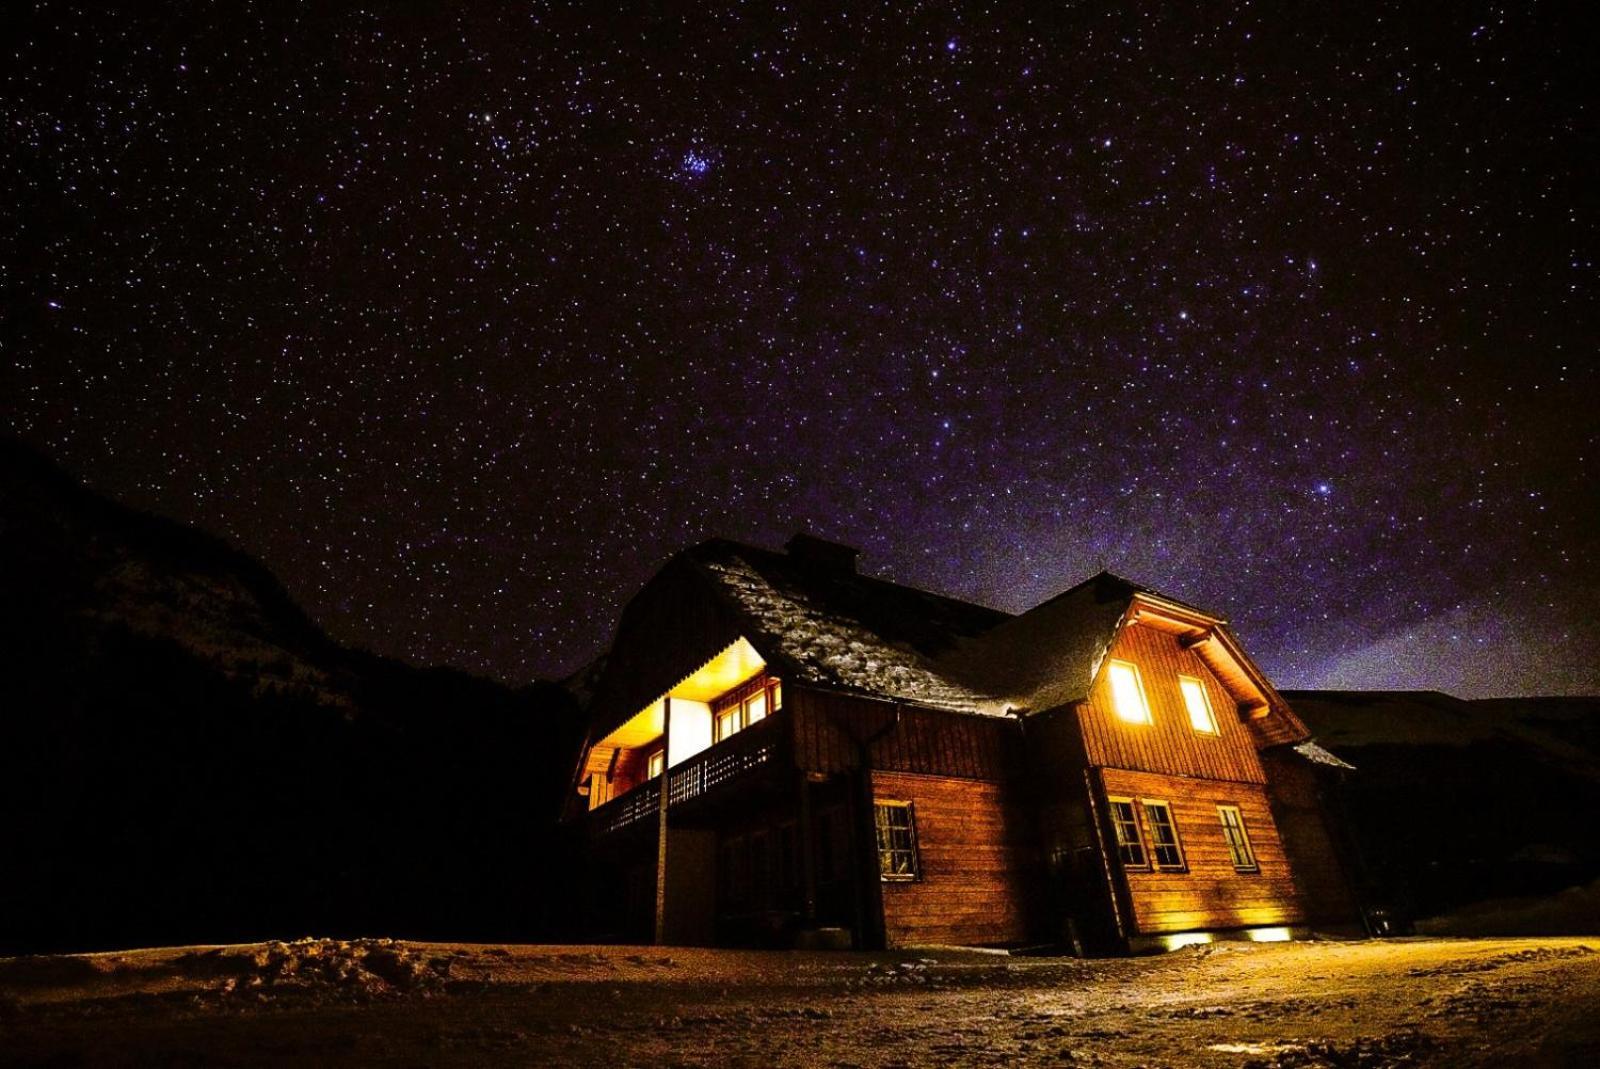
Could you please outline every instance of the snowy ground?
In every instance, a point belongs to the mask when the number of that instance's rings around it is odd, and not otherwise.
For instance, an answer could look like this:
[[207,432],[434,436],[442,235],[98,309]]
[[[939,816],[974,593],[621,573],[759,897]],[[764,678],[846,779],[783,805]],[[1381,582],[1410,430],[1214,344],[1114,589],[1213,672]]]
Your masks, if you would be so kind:
[[720,1067],[1009,1065],[1299,1067],[1303,1066],[1600,1066],[1600,939],[1419,939],[1361,943],[1223,944],[1149,958],[1089,961],[1008,957],[961,951],[831,954],[632,948],[462,946],[374,941],[177,949],[0,961],[0,1061],[7,1065],[212,1065],[551,1066],[703,1065]]

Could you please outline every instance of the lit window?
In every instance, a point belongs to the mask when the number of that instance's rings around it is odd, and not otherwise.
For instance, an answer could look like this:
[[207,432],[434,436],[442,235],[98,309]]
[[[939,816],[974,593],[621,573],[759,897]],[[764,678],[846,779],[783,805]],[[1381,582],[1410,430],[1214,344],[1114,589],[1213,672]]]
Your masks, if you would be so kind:
[[1204,685],[1198,679],[1179,676],[1180,688],[1192,727],[1197,732],[1208,734],[1218,734],[1218,726],[1211,708]]
[[875,803],[876,836],[880,874],[884,880],[915,880],[919,874],[914,815],[910,801],[884,801]]
[[1129,662],[1114,661],[1107,667],[1115,711],[1119,718],[1130,723],[1151,723],[1151,714],[1144,697],[1136,667]]
[[781,682],[775,679],[772,682],[770,691],[772,711],[776,712],[782,709],[782,701]]
[[665,765],[665,750],[656,750],[649,755],[647,765],[647,778],[655,778],[663,773]]
[[714,742],[721,742],[732,735],[765,719],[781,707],[781,694],[779,682],[769,677],[760,676],[725,694],[713,704],[714,722]]
[[1151,837],[1151,852],[1156,869],[1183,869],[1184,862],[1171,810],[1166,802],[1145,800],[1144,804]]
[[1218,805],[1217,809],[1234,868],[1241,872],[1257,871],[1258,866],[1238,807],[1229,805]]
[[1132,800],[1112,798],[1109,802],[1119,856],[1124,866],[1132,868],[1145,868],[1147,863],[1145,851],[1141,838],[1136,811]]

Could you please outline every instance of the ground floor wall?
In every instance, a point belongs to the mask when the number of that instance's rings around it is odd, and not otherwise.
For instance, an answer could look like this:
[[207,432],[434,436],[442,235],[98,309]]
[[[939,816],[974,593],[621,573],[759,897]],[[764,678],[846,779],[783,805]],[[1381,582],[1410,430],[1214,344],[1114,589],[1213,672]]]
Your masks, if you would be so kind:
[[[1101,804],[1118,797],[1135,800],[1148,854],[1151,835],[1143,802],[1160,801],[1169,805],[1182,853],[1183,867],[1177,870],[1139,869],[1117,861],[1125,935],[1130,938],[1176,932],[1301,925],[1307,917],[1263,785],[1183,777],[1115,769],[1101,769]],[[1230,852],[1218,806],[1238,807],[1257,866],[1253,871],[1239,871]],[[1113,830],[1107,827],[1107,840],[1114,843]]]
[[1000,782],[873,770],[870,782],[875,803],[910,802],[918,857],[915,878],[882,880],[881,893],[885,940],[890,947],[923,944],[995,945],[1024,943],[1029,939],[1030,906],[1034,903],[1039,879],[1034,858],[1036,849],[1026,815]]
[[1360,929],[1362,921],[1357,895],[1356,857],[1348,839],[1348,829],[1341,827],[1334,794],[1340,772],[1322,769],[1288,749],[1262,754],[1268,777],[1268,794],[1273,814],[1305,906],[1308,922],[1328,930]]

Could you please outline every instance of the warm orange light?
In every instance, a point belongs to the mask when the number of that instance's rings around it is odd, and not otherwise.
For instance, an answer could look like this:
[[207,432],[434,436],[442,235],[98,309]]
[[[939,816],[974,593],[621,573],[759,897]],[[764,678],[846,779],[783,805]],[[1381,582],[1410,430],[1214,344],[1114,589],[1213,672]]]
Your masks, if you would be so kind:
[[1179,685],[1193,730],[1207,734],[1218,734],[1218,727],[1203,685],[1200,680],[1188,677],[1180,677]]
[[1111,661],[1107,669],[1115,712],[1120,719],[1132,723],[1151,723],[1151,715],[1143,694],[1136,667],[1129,662]]

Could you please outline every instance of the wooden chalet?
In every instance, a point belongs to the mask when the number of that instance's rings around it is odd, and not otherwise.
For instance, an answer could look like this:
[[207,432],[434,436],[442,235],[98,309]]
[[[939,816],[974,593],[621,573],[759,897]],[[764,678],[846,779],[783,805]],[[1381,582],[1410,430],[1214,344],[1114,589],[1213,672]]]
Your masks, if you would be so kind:
[[[1287,939],[1308,923],[1348,919],[1354,913],[1330,827],[1318,808],[1317,776],[1339,762],[1311,743],[1306,729],[1218,618],[1104,572],[1018,617],[858,573],[855,549],[800,534],[780,553],[719,539],[679,553],[630,602],[587,700],[592,726],[577,766],[567,816],[587,833],[596,936],[681,944],[1068,945],[1080,952],[1138,951],[1224,937]],[[1278,814],[1292,817],[1295,841],[1285,844]],[[1275,797],[1273,767],[1289,787]]]

